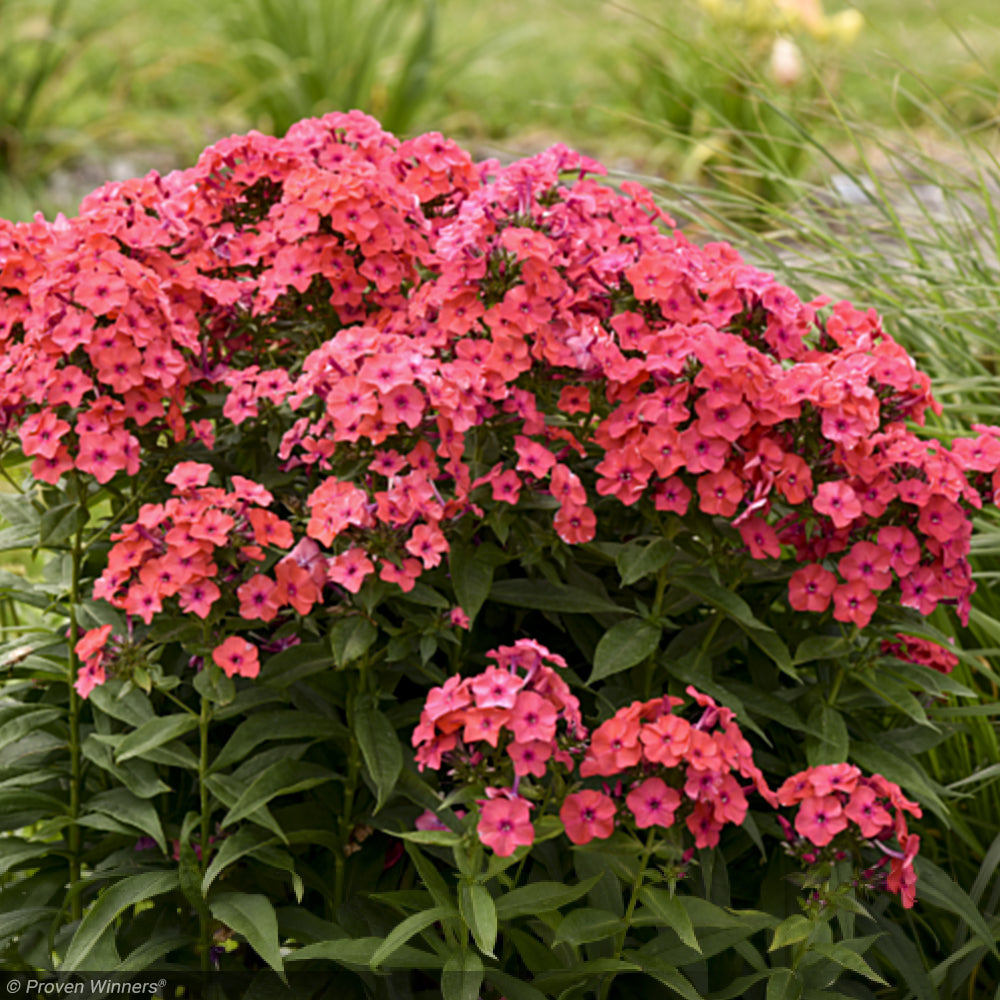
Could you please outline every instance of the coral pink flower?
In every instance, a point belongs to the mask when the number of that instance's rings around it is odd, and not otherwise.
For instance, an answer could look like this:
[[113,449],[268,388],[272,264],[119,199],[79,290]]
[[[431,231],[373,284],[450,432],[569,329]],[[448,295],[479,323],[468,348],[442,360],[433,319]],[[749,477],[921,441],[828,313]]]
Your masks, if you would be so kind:
[[457,675],[452,675],[445,681],[444,685],[431,689],[427,696],[424,710],[432,721],[448,713],[462,708],[470,704],[472,700],[470,696],[467,683]]
[[345,552],[330,559],[327,565],[327,571],[329,580],[342,586],[352,593],[358,593],[367,577],[374,572],[374,565],[363,548],[355,546]]
[[209,464],[190,461],[180,463],[165,477],[165,481],[176,487],[179,492],[188,491],[206,485],[213,468]]
[[845,815],[859,826],[863,836],[867,838],[876,837],[884,829],[892,826],[892,816],[879,802],[875,790],[867,786],[861,786],[854,790],[848,803],[844,808]]
[[591,508],[585,505],[563,504],[554,518],[554,526],[560,538],[568,544],[581,544],[592,540],[596,532],[596,516]]
[[514,742],[508,745],[507,752],[513,762],[515,773],[520,776],[531,774],[536,777],[544,777],[547,769],[547,762],[552,755],[552,743],[539,740],[533,740],[524,743]]
[[674,814],[682,800],[676,789],[670,788],[661,778],[653,777],[647,779],[640,785],[632,790],[626,798],[626,802],[635,818],[637,827],[645,829],[653,825],[668,827],[674,824]]
[[237,596],[240,601],[240,614],[245,620],[252,621],[258,619],[269,622],[275,618],[281,605],[276,596],[278,589],[277,584],[266,576],[257,573],[240,586],[237,590]]
[[686,825],[695,838],[695,846],[700,849],[714,847],[718,845],[723,824],[716,819],[714,809],[710,802],[697,802],[686,820]]
[[742,539],[749,549],[751,557],[755,559],[780,558],[781,550],[778,537],[773,527],[760,517],[752,517],[738,525]]
[[846,622],[850,621],[862,628],[868,625],[877,608],[877,599],[867,585],[859,579],[848,583],[837,586],[833,592],[834,608],[834,617],[839,621]]
[[886,882],[887,887],[890,891],[899,893],[904,908],[912,908],[915,902],[915,891],[917,879],[913,864],[920,845],[920,837],[913,834],[907,834],[899,837],[900,843],[903,848],[904,854],[902,858],[891,857],[890,870]]
[[844,482],[824,482],[819,487],[813,501],[813,506],[818,512],[828,515],[838,529],[848,527],[854,520],[862,515],[862,507],[853,489]]
[[588,843],[593,839],[606,839],[614,831],[615,804],[609,796],[595,790],[586,789],[568,795],[560,809],[559,816],[565,827],[567,835],[573,844],[582,845]]
[[444,535],[435,525],[419,524],[414,529],[410,538],[405,545],[406,550],[412,555],[421,559],[425,568],[431,568],[440,564],[442,554],[447,552],[449,547]]
[[836,575],[817,564],[810,564],[797,570],[789,580],[789,602],[795,610],[804,611],[823,612],[829,605],[831,597],[837,584]]
[[[414,829],[422,831],[448,831],[449,827],[440,819],[436,813],[428,809],[423,812],[414,822]],[[455,810],[455,817],[460,820],[467,814],[462,810]]]
[[854,791],[861,776],[861,770],[853,765],[846,763],[823,765],[809,769],[809,781],[816,795],[823,796],[839,792],[849,794]]
[[517,847],[532,845],[534,838],[534,829],[529,818],[529,806],[526,801],[519,799],[496,798],[481,804],[480,818],[477,827],[477,835],[482,843],[493,850],[498,856],[507,857],[513,854]]
[[478,708],[498,707],[508,709],[513,709],[519,692],[524,685],[524,680],[509,671],[490,665],[485,671],[471,680],[470,685]]
[[302,567],[290,557],[286,557],[275,565],[276,590],[272,598],[280,605],[290,605],[301,615],[307,615],[320,597],[320,592],[309,571]]
[[98,662],[89,662],[80,668],[74,686],[79,696],[84,699],[88,698],[94,687],[102,685],[106,679],[104,667]]
[[97,628],[89,630],[75,644],[74,651],[81,660],[88,660],[103,650],[112,631],[112,625],[107,624]]
[[538,741],[549,742],[554,738],[556,730],[557,710],[548,700],[531,691],[523,691],[518,694],[508,725],[518,742]]
[[795,828],[799,834],[817,846],[821,847],[827,845],[837,834],[845,829],[848,824],[840,801],[835,795],[813,796],[805,799],[800,806],[795,821]]
[[212,659],[230,677],[238,675],[243,677],[252,678],[256,677],[259,673],[260,668],[257,648],[247,641],[237,636],[231,636],[212,651]]

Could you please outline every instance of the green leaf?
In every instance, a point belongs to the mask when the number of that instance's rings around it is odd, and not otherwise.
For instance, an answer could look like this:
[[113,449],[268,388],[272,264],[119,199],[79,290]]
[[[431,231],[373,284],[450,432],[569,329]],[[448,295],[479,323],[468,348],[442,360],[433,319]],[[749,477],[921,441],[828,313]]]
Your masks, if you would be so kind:
[[807,720],[806,754],[809,765],[814,767],[819,765],[840,763],[847,760],[850,744],[846,725],[840,712],[825,703],[819,703],[813,707]]
[[608,613],[633,614],[629,609],[617,605],[608,599],[581,588],[555,583],[545,580],[534,580],[522,578],[495,582],[490,592],[490,598],[499,603],[533,610],[584,614],[589,613]]
[[0,749],[20,740],[30,732],[47,724],[59,718],[64,714],[62,708],[52,707],[37,707],[22,706],[15,717],[0,726]]
[[446,847],[460,844],[463,839],[462,835],[450,830],[431,830],[425,831],[414,830],[410,831],[389,831],[391,835],[408,842],[418,844]]
[[431,895],[436,905],[448,908],[454,908],[453,898],[447,882],[431,861],[414,845],[407,843],[404,848],[413,862],[419,876],[424,885]]
[[498,918],[494,902],[486,888],[478,883],[470,885],[462,885],[459,890],[460,913],[472,933],[474,939],[481,952],[488,957],[495,957],[493,950],[496,942]]
[[40,515],[34,504],[38,499],[38,492],[34,489],[25,493],[14,495],[6,493],[0,493],[0,517],[8,521],[11,526],[18,526],[30,528],[35,528],[39,525]]
[[369,961],[370,968],[375,969],[381,965],[401,946],[405,944],[413,937],[440,921],[458,916],[457,910],[452,907],[437,906],[408,917],[394,928],[376,948]]
[[766,1000],[798,1000],[802,992],[802,984],[795,972],[790,969],[783,968],[775,970],[768,980],[766,995]]
[[186,815],[182,824],[179,845],[179,859],[178,872],[180,888],[185,897],[198,914],[206,919],[211,915],[203,892],[201,872],[196,853],[190,842],[192,832],[200,828],[200,814],[190,810]]
[[794,669],[790,653],[782,640],[775,634],[773,629],[755,617],[749,605],[736,594],[705,577],[686,576],[673,582],[678,586],[699,596],[737,624],[753,642],[761,648],[782,671],[798,681],[798,675]]
[[895,680],[884,671],[880,671],[878,675],[870,676],[862,672],[856,676],[860,682],[888,703],[906,715],[920,725],[927,726],[933,729],[938,729],[928,718],[923,706],[911,692],[901,683]]
[[967,925],[970,930],[994,955],[998,955],[996,939],[978,908],[965,891],[943,870],[926,858],[918,854],[914,861],[914,866],[917,876],[917,895],[924,902],[948,911],[957,916]]
[[22,932],[38,924],[51,922],[52,915],[56,913],[55,907],[25,907],[9,912],[0,912],[0,940],[9,938]]
[[617,554],[616,563],[623,587],[628,587],[645,577],[658,572],[669,560],[674,551],[672,544],[663,538],[659,538],[643,546],[638,539],[625,545]]
[[574,886],[567,886],[561,882],[543,881],[529,884],[510,891],[496,899],[495,906],[498,918],[502,920],[508,920],[523,916],[534,915],[559,909],[581,898],[591,891],[603,875],[598,874]]
[[155,713],[147,696],[134,688],[122,694],[123,688],[120,682],[109,682],[95,688],[91,693],[89,701],[104,713],[133,727],[139,727],[155,718]]
[[837,658],[847,652],[849,648],[846,639],[841,635],[821,635],[806,637],[797,647],[794,659],[795,665],[823,659]]
[[692,923],[687,911],[679,899],[666,890],[644,887],[639,894],[640,901],[654,913],[664,926],[671,928],[678,936],[684,944],[696,951],[701,951]]
[[268,658],[261,668],[259,682],[273,688],[285,688],[311,675],[328,670],[334,664],[329,645],[325,643],[303,643],[282,651]]
[[789,729],[805,732],[809,729],[792,706],[782,698],[751,684],[737,681],[727,676],[725,683],[726,690],[739,699],[748,712],[776,721]]
[[140,972],[158,963],[170,952],[189,946],[191,942],[190,935],[165,931],[143,942],[116,965],[114,971],[118,973],[125,972]]
[[360,615],[351,615],[337,622],[331,633],[331,645],[334,663],[338,669],[343,668],[363,655],[372,645],[378,637],[378,629],[371,621]]
[[211,773],[242,761],[254,749],[262,743],[271,740],[311,738],[328,739],[347,734],[347,730],[337,720],[318,714],[295,710],[281,710],[255,713],[244,720],[238,727],[211,764]]
[[773,632],[771,628],[755,617],[750,607],[741,597],[705,576],[686,575],[672,581],[675,585],[700,597],[708,603],[724,613],[728,617],[746,629]]
[[478,1000],[484,976],[484,969],[482,961],[478,955],[471,951],[461,951],[451,955],[444,964],[441,980],[441,993],[443,1000]]
[[49,843],[32,842],[16,837],[2,836],[0,840],[0,875],[4,875],[25,861],[46,855],[52,850],[53,845]]
[[33,532],[28,532],[26,526],[14,526],[0,529],[0,552],[32,548],[37,542],[39,537]]
[[625,925],[623,919],[610,911],[587,908],[573,910],[563,918],[556,931],[553,946],[563,942],[576,946],[608,938],[622,930]]
[[453,542],[449,554],[449,563],[452,582],[459,605],[472,623],[489,595],[496,567],[504,561],[503,553],[494,545],[487,543],[477,546]]
[[658,648],[662,632],[660,628],[644,621],[631,619],[619,623],[610,628],[601,638],[596,648],[594,658],[594,667],[588,683],[592,684],[596,681],[628,669],[642,662]]
[[147,799],[171,790],[169,786],[158,778],[154,767],[149,761],[134,759],[122,764],[115,763],[111,746],[103,743],[92,733],[84,741],[82,751],[85,757],[112,775],[135,795],[140,798]]
[[261,771],[239,796],[222,821],[222,826],[229,826],[249,816],[278,796],[304,791],[334,779],[336,774],[318,765],[289,759],[281,759]]
[[772,942],[768,950],[772,952],[782,947],[806,940],[813,932],[816,927],[816,923],[800,914],[787,917],[775,930]]
[[78,528],[86,524],[89,516],[87,510],[74,501],[48,509],[42,514],[39,522],[38,541],[41,547],[51,547],[59,544],[75,534]]
[[898,922],[882,914],[876,921],[879,930],[883,932],[873,949],[894,968],[917,1000],[938,1000],[940,995],[924,966],[924,957],[911,938]]
[[206,870],[201,883],[201,892],[206,894],[215,878],[226,868],[244,856],[263,846],[275,843],[278,838],[252,827],[244,827],[225,839]]
[[508,1000],[545,1000],[545,994],[525,981],[495,969],[486,969],[486,977],[490,984]]
[[667,962],[659,960],[654,957],[641,957],[635,953],[627,953],[625,957],[632,957],[641,963],[642,972],[667,986],[676,993],[687,1000],[704,1000],[703,996],[699,993],[685,976],[674,966]]
[[274,970],[279,973],[283,971],[283,964],[279,941],[277,919],[274,909],[269,900],[264,895],[234,892],[218,896],[210,901],[211,913],[216,919],[243,936],[260,957]]
[[600,958],[576,963],[570,969],[539,973],[534,981],[551,992],[555,992],[579,986],[581,978],[604,977],[642,971],[642,967],[637,963],[611,958]]
[[815,942],[810,946],[812,950],[834,962],[839,965],[882,985],[888,986],[889,984],[873,970],[863,958],[843,943],[829,943]]
[[762,980],[769,977],[771,970],[765,968],[756,972],[735,978],[724,990],[714,991],[711,995],[711,1000],[742,1000],[747,994],[750,988]]
[[949,811],[932,782],[914,758],[897,747],[887,748],[874,743],[863,743],[856,741],[851,744],[851,761],[870,772],[876,772],[897,784],[922,803],[932,808],[946,827],[951,828]]
[[90,797],[86,802],[86,806],[92,811],[104,814],[118,822],[128,823],[138,830],[154,839],[162,851],[166,854],[166,842],[158,811],[151,800],[141,799],[126,788],[120,787]]
[[115,755],[116,761],[120,763],[133,757],[142,757],[150,750],[168,743],[191,731],[198,726],[198,716],[186,714],[176,714],[150,720],[128,735],[118,745]]
[[123,879],[101,893],[96,901],[85,914],[70,943],[60,968],[64,972],[78,969],[119,914],[128,907],[144,902],[151,898],[178,889],[178,877],[175,871],[143,873]]
[[[365,937],[354,939],[336,939],[318,942],[306,946],[287,955],[286,962],[313,960],[332,961],[345,965],[364,968],[368,967],[375,952],[383,943],[382,938]],[[381,963],[385,968],[420,969],[441,969],[445,960],[441,955],[413,947],[402,945]]]
[[206,664],[195,676],[193,684],[196,691],[210,702],[221,707],[232,703],[236,696],[236,689],[235,682],[216,664],[211,662]]
[[353,730],[361,750],[364,761],[377,793],[376,813],[381,809],[392,792],[403,766],[402,750],[394,727],[378,709],[376,697],[366,694],[358,697],[354,707]]

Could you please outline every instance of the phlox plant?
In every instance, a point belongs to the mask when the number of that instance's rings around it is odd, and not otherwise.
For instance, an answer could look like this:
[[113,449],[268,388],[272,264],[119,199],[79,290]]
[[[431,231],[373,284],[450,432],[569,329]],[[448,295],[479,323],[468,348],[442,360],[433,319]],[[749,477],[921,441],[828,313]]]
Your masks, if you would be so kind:
[[641,186],[600,184],[601,165],[561,147],[509,166],[479,162],[437,133],[401,141],[354,111],[295,123],[282,140],[251,132],[210,146],[193,169],[106,185],[84,200],[78,217],[0,225],[0,390],[6,550],[42,553],[44,573],[3,577],[6,596],[25,608],[5,646],[0,729],[4,962],[21,969],[333,970],[349,996],[428,990],[447,996],[812,996],[931,995],[942,946],[902,914],[936,906],[972,935],[963,953],[989,973],[990,927],[935,853],[935,831],[947,827],[979,853],[984,841],[925,771],[920,755],[957,728],[941,710],[977,696],[948,673],[952,655],[931,616],[970,613],[970,516],[1000,490],[1000,429],[982,424],[947,446],[913,432],[935,403],[928,380],[872,313],[822,299],[804,302],[725,243],[691,244]]

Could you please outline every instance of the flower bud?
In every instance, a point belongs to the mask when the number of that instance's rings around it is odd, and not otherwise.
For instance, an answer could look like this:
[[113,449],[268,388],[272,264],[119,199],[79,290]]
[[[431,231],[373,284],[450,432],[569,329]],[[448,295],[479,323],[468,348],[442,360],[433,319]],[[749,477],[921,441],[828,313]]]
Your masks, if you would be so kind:
[[780,37],[775,39],[771,53],[769,68],[770,73],[775,82],[783,87],[792,87],[796,85],[803,75],[803,65],[800,51],[796,43],[787,38]]

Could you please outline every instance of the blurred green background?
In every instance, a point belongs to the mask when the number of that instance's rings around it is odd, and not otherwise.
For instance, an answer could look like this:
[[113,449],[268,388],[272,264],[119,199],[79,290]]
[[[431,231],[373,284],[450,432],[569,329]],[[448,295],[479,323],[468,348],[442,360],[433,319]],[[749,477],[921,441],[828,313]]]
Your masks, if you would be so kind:
[[0,216],[24,220],[37,210],[75,212],[81,196],[105,180],[191,165],[201,149],[224,135],[252,128],[281,135],[295,119],[360,106],[402,136],[434,129],[454,137],[480,155],[515,156],[563,140],[617,168],[686,181],[740,188],[738,174],[775,174],[748,185],[771,201],[788,195],[785,176],[808,177],[817,167],[809,145],[849,146],[837,118],[859,119],[885,129],[914,128],[930,142],[941,135],[942,114],[952,127],[992,133],[1000,108],[1000,20],[994,0],[860,0],[856,5],[820,0],[542,0],[208,0],[165,0],[139,6],[124,0],[0,0]]

